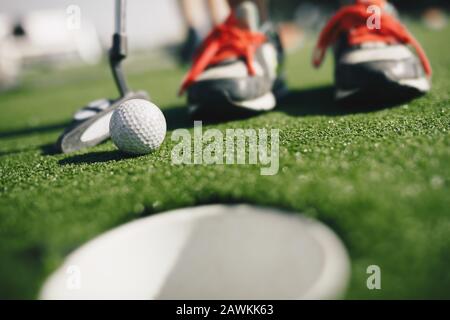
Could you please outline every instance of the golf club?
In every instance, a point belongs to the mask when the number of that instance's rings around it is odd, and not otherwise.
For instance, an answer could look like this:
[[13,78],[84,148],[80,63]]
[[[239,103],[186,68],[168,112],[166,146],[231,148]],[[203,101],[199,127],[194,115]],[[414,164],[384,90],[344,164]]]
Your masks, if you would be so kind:
[[[112,114],[118,107],[126,101],[133,99],[149,99],[149,95],[145,91],[134,92],[129,89],[122,66],[122,63],[127,56],[128,50],[126,27],[126,0],[115,0],[115,32],[113,36],[113,40],[112,47],[109,53],[109,61],[113,76],[120,95],[119,99],[111,100],[101,100],[89,104],[86,110],[89,111],[99,112],[94,116],[80,120],[75,119],[73,123],[68,127],[59,139],[57,143],[57,147],[59,151],[66,154],[78,151],[86,148],[95,146],[105,141],[110,138],[109,125]],[[107,103],[102,109],[96,104]]]

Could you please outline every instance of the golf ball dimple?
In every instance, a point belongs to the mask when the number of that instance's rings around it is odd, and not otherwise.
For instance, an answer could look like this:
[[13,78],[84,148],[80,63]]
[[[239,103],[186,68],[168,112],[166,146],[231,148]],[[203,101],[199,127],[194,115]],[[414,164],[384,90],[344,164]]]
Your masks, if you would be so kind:
[[110,129],[111,137],[114,143],[121,151],[132,154],[139,155],[143,155],[148,154],[157,149],[161,146],[165,138],[167,130],[166,120],[160,109],[155,105],[147,100],[137,99],[133,99],[123,103],[113,113],[110,124]]

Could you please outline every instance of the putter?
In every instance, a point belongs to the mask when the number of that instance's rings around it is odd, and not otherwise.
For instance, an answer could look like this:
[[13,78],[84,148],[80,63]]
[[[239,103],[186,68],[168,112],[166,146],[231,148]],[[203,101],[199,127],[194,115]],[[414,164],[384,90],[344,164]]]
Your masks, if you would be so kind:
[[[58,150],[62,153],[67,154],[98,145],[110,138],[109,125],[113,112],[123,103],[128,100],[135,99],[142,99],[149,100],[149,96],[145,91],[134,92],[129,89],[122,67],[123,60],[127,57],[128,49],[126,29],[126,0],[115,0],[115,32],[113,36],[113,40],[112,47],[109,52],[109,60],[112,73],[120,95],[119,99],[111,100],[102,100],[108,103],[107,107],[94,116],[84,120],[76,120],[69,126],[58,140],[57,145]],[[97,109],[99,109],[91,106],[91,111]]]

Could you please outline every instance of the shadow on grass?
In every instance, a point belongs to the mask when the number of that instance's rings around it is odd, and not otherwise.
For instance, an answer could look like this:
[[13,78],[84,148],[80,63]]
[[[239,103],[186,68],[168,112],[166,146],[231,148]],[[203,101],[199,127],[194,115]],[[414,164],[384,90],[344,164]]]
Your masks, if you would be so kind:
[[[275,111],[279,111],[295,117],[314,116],[339,116],[374,112],[395,107],[411,101],[414,97],[410,95],[405,97],[398,97],[393,94],[387,102],[386,96],[377,99],[377,95],[367,95],[361,99],[340,103],[336,102],[335,97],[335,88],[330,85],[301,90],[292,90],[278,102],[279,106]],[[223,107],[211,106],[211,108],[193,116],[189,115],[185,106],[178,106],[168,108],[163,111],[166,117],[168,125],[168,130],[171,131],[182,128],[192,128],[194,124],[194,120],[202,120],[204,124],[208,125],[221,124],[229,122],[243,120],[258,116],[265,113],[246,112],[230,106]]]
[[188,108],[185,106],[170,107],[162,110],[166,118],[168,127],[168,131],[173,131],[177,129],[190,129],[194,127],[194,121],[202,121],[204,125],[216,125],[253,118],[265,113],[261,112],[257,112],[249,111],[229,105],[220,106],[218,105],[212,105],[208,108],[203,108],[201,112],[197,112],[192,115],[188,113]]
[[11,156],[19,154],[33,150],[35,148],[27,148],[23,149],[18,149],[6,151],[0,151],[0,158],[2,157]]
[[334,86],[324,86],[302,90],[296,90],[292,91],[280,101],[280,106],[278,110],[293,116],[337,116],[375,112],[396,107],[408,102],[417,97],[412,94],[401,96],[392,95],[387,100],[385,95],[383,98],[376,95],[371,95],[350,101],[339,103],[334,99],[335,91]]
[[41,153],[44,156],[53,156],[57,155],[61,153],[58,148],[55,142],[50,144],[47,144],[43,145],[40,147]]
[[[375,112],[380,110],[392,108],[411,101],[414,97],[410,95],[403,97],[392,96],[391,101],[377,101],[376,95],[370,95],[370,101],[358,101],[351,104],[338,104],[334,98],[334,86],[324,86],[302,90],[295,90],[291,91],[279,102],[279,106],[277,110],[296,117],[313,116],[337,116]],[[165,108],[163,112],[166,118],[169,132],[178,129],[189,129],[194,127],[194,119],[203,121],[205,125],[215,124],[219,124],[246,119],[260,115],[262,113],[234,112],[230,106],[219,108],[216,106],[211,106],[208,113],[204,114],[189,115],[185,105]],[[62,165],[71,164],[82,164],[115,161],[128,158],[124,154],[117,152],[106,152],[101,154],[95,153],[73,157],[62,161]],[[12,130],[0,132],[0,139],[17,137],[50,132],[60,130],[64,130],[71,122],[62,122],[53,124],[28,128]],[[39,147],[43,156],[50,156],[59,154],[59,152],[54,144],[48,144]],[[26,151],[33,150],[31,149],[20,149],[4,152],[0,152],[0,157],[16,154]]]
[[172,131],[178,129],[188,129],[193,127],[194,123],[192,119],[189,115],[187,111],[187,107],[183,106],[175,106],[173,107],[166,108],[162,110],[162,111],[166,119],[167,125],[167,130]]
[[79,165],[94,164],[103,163],[116,162],[131,159],[137,158],[140,156],[135,156],[124,153],[118,150],[113,150],[115,151],[93,152],[85,154],[72,156],[62,160],[58,162],[61,166],[74,165]]
[[23,148],[19,148],[6,151],[0,151],[0,158],[3,157],[15,155],[20,154],[37,150],[41,150],[41,155],[47,156],[54,155],[60,154],[59,153],[55,144],[44,144],[46,145],[36,146],[32,146]]
[[9,130],[0,132],[0,139],[5,138],[11,138],[30,135],[37,134],[41,134],[55,131],[59,130],[63,130],[71,123],[69,122],[61,122],[63,123],[58,123],[47,125],[28,128]]

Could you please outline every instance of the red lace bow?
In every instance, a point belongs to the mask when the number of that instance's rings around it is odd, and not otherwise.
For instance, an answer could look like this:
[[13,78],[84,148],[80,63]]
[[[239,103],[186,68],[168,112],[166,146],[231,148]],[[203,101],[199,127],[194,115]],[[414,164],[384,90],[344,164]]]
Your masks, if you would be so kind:
[[192,67],[182,84],[179,94],[182,95],[195,81],[198,77],[209,65],[216,64],[230,58],[234,58],[243,57],[250,75],[255,75],[256,73],[253,63],[255,51],[266,41],[265,35],[261,33],[252,32],[246,29],[239,27],[239,23],[233,12],[224,23],[216,27],[208,36],[196,56]]
[[402,43],[412,45],[416,51],[427,75],[431,78],[432,72],[431,65],[424,50],[416,39],[410,34],[408,30],[391,15],[383,10],[380,19],[381,25],[381,29],[369,29],[367,25],[367,20],[374,14],[368,10],[368,5],[377,4],[381,7],[385,4],[385,0],[359,0],[354,5],[343,7],[327,24],[321,34],[313,56],[313,62],[314,66],[318,67],[322,64],[327,49],[331,44],[335,43],[341,34],[348,32],[348,40],[350,45],[356,45],[368,42],[384,42],[390,44]]

